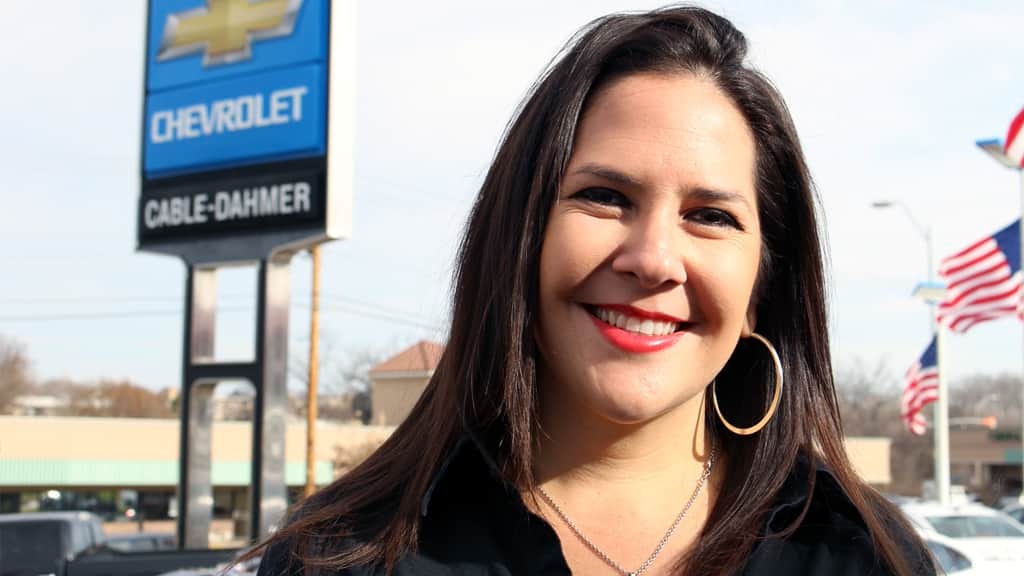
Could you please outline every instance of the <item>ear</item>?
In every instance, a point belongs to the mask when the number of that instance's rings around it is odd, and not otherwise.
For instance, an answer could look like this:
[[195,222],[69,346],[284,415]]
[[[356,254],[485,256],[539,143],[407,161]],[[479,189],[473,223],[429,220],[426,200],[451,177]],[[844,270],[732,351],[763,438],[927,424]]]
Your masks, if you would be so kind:
[[756,325],[756,305],[752,302],[748,309],[741,331],[741,337],[745,338],[749,337],[755,331]]

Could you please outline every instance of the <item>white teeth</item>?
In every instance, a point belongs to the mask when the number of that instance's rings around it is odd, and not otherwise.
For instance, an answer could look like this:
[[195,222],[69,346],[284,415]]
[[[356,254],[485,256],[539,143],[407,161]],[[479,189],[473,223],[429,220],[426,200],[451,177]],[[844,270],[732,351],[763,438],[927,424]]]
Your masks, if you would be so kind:
[[612,324],[620,328],[625,329],[627,322],[627,318],[624,314],[612,312]]
[[649,336],[663,336],[675,332],[677,323],[650,319],[643,319],[629,316],[625,314],[603,308],[595,307],[595,313],[599,319],[611,325],[627,331],[642,334]]
[[638,331],[646,335],[653,336],[655,327],[653,321],[649,319],[644,319],[641,323]]

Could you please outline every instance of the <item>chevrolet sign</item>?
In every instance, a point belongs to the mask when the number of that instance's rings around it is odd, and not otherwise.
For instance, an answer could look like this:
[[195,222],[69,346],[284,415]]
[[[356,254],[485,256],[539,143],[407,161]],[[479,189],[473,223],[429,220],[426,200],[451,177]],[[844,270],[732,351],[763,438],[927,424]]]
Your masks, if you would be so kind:
[[[147,60],[142,131],[142,192],[138,202],[137,225],[140,248],[189,255],[193,262],[209,254],[248,254],[261,244],[238,239],[265,235],[271,243],[345,237],[349,228],[354,113],[355,9],[353,1],[305,0],[149,0],[147,22]],[[224,240],[236,248],[199,249]]]
[[144,152],[144,172],[151,178],[258,163],[269,160],[324,155],[325,141],[327,1],[321,0],[156,0],[151,3]]

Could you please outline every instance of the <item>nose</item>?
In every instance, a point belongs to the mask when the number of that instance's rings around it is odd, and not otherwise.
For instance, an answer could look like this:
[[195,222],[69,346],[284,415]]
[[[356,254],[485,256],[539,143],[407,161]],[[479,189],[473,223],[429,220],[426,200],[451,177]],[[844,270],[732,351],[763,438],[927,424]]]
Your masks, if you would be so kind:
[[644,288],[651,289],[657,288],[667,283],[682,284],[686,282],[687,276],[681,245],[682,233],[680,229],[678,216],[673,210],[671,214],[652,214],[644,218],[638,218],[630,223],[629,233],[619,251],[612,261],[612,269],[617,272],[634,276]]

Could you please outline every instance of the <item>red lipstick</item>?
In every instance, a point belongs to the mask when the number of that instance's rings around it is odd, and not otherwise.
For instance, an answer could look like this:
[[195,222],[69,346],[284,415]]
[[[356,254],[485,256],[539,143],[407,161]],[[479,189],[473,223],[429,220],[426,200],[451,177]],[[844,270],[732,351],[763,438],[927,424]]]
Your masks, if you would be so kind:
[[616,311],[631,316],[639,318],[648,318],[653,320],[657,320],[669,322],[682,323],[686,320],[662,313],[640,309],[629,305],[619,304],[595,304],[594,307],[598,307]]
[[[646,335],[625,330],[612,325],[605,322],[593,314],[589,314],[592,320],[599,331],[611,344],[629,353],[650,353],[662,350],[671,346],[683,336],[683,330],[664,335]],[[659,313],[640,310],[627,305],[600,305],[602,307],[635,317],[679,323],[680,319]]]

